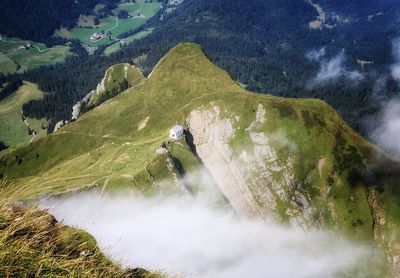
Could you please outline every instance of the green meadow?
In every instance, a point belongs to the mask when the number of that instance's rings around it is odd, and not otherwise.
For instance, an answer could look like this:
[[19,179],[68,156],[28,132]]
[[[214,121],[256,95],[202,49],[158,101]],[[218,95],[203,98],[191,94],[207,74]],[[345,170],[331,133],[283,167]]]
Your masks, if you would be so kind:
[[[119,41],[121,34],[134,30],[145,24],[148,19],[154,16],[161,7],[162,4],[158,2],[152,3],[144,3],[144,1],[137,1],[137,3],[123,3],[113,10],[114,16],[110,16],[101,20],[100,24],[95,27],[77,27],[70,30],[70,37],[77,39],[91,46],[98,46],[108,44],[112,45],[106,50],[105,54],[108,55],[120,49]],[[0,73],[9,74],[17,72],[23,72],[41,66],[64,62],[67,57],[72,54],[69,46],[56,46],[49,48],[44,44],[13,37],[0,37]],[[143,38],[152,32],[152,29],[147,29],[126,38],[126,44],[134,40]],[[91,42],[90,38],[94,33],[98,33],[103,31],[110,34],[95,42]],[[116,17],[121,10],[125,10],[133,16],[132,18],[118,19]],[[32,45],[29,49],[19,48],[25,43]]]
[[[101,20],[100,24],[94,28],[90,27],[76,27],[71,30],[72,37],[78,39],[91,46],[98,46],[111,43],[113,41],[119,40],[119,36],[124,33],[131,31],[145,24],[148,19],[154,16],[161,7],[161,3],[156,2],[154,3],[126,3],[120,4],[117,8],[113,10],[114,16],[110,16]],[[130,18],[122,19],[117,19],[116,16],[121,10],[126,10],[129,14],[138,13],[141,15]],[[94,42],[90,41],[90,37],[95,33],[99,33],[101,32],[110,32],[110,35],[104,37],[98,41]]]
[[[0,72],[5,74],[26,71],[41,66],[64,62],[67,56],[71,55],[70,48],[67,46],[55,46],[51,48],[47,48],[44,44],[30,41],[22,40],[18,38],[8,38],[0,37]],[[25,43],[29,43],[32,46],[28,49],[20,49],[19,47]]]
[[44,94],[38,88],[36,84],[25,82],[19,89],[8,97],[0,101],[0,141],[2,141],[11,148],[13,148],[24,143],[26,143],[32,140],[34,136],[28,134],[28,129],[27,124],[38,133],[35,137],[35,139],[41,137],[47,133],[45,129],[42,129],[42,125],[47,127],[47,120],[43,119],[39,120],[35,119],[26,118],[26,123],[22,119],[22,115],[21,113],[23,104],[31,100],[42,98]]
[[121,46],[128,44],[136,40],[142,39],[153,32],[154,28],[150,28],[143,31],[137,33],[126,38],[124,38],[124,41],[126,42],[117,42],[109,46],[104,50],[104,54],[107,56],[121,49]]

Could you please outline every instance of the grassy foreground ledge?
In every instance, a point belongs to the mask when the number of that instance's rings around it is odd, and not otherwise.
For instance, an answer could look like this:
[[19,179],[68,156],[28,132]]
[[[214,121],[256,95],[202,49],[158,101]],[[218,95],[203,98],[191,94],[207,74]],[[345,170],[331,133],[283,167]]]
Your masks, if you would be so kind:
[[[83,230],[69,227],[60,223],[50,214],[33,206],[24,206],[20,203],[14,202],[12,198],[0,197],[0,277],[108,277],[157,278],[162,276],[142,269],[124,269],[118,264],[113,263],[100,251],[94,238]],[[5,183],[0,181],[0,186]],[[0,191],[0,196],[4,196]]]

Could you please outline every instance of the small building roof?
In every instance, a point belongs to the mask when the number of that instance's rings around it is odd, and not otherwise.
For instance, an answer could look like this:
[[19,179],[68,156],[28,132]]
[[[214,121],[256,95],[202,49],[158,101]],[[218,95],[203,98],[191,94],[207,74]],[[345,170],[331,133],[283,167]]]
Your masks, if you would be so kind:
[[184,129],[183,126],[179,125],[175,125],[171,130],[176,133],[183,130]]

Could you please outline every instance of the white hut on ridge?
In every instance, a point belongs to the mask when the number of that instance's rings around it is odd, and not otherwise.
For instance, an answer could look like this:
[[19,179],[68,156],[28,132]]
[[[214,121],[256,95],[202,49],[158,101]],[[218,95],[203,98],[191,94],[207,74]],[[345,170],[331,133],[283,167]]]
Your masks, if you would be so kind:
[[179,125],[175,125],[170,131],[170,137],[174,139],[176,139],[183,135],[184,134],[184,130],[183,126]]

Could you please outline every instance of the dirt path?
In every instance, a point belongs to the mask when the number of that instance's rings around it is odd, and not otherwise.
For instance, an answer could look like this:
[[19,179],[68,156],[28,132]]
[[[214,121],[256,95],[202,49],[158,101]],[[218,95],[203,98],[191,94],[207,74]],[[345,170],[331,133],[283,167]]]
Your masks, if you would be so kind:
[[[0,41],[7,43],[20,44],[25,44],[23,43],[27,44],[30,43],[26,41],[9,41],[2,39],[4,38],[0,36]],[[39,47],[32,44],[31,45],[32,47],[38,50],[39,53],[42,53],[48,50],[55,49],[53,48],[40,49]]]
[[117,17],[116,15],[116,25],[110,28],[105,31],[106,33],[118,27],[119,27],[118,15]]

